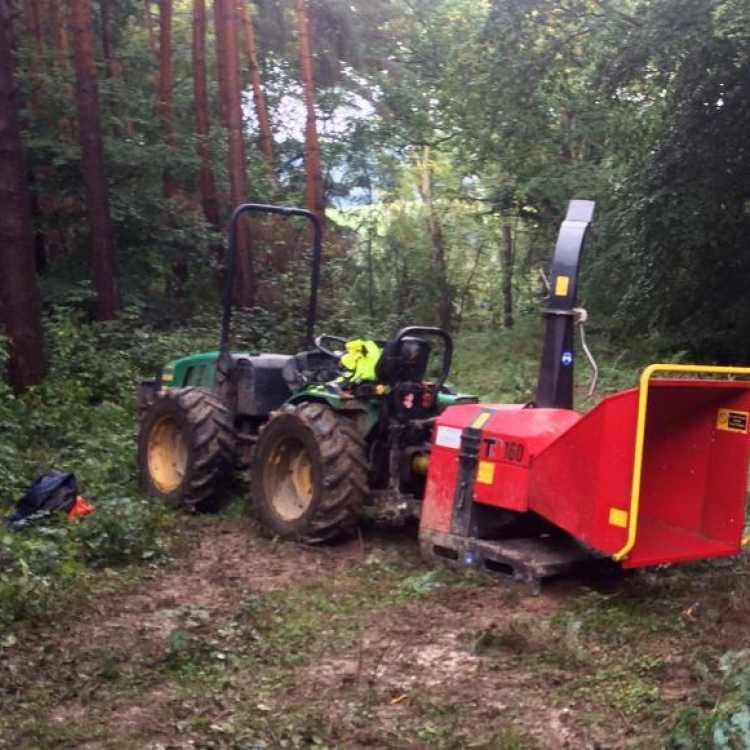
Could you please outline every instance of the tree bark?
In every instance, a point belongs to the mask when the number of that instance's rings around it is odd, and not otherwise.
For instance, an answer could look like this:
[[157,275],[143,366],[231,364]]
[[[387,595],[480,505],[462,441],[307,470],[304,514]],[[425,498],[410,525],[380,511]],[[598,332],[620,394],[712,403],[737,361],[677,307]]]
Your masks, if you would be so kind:
[[45,371],[40,296],[37,282],[34,244],[27,179],[27,168],[24,147],[21,139],[19,117],[19,96],[16,82],[15,41],[10,0],[0,0],[0,268],[0,306],[5,330],[10,342],[8,375],[13,388],[18,392],[41,381]]
[[[172,53],[172,25],[173,11],[172,0],[161,0],[159,6],[159,81],[158,85],[159,101],[159,113],[165,141],[169,149],[173,153],[176,147],[174,125],[174,75]],[[172,198],[176,192],[176,186],[169,165],[163,170],[163,190],[165,198]]]
[[503,224],[503,245],[501,251],[502,285],[503,313],[503,324],[505,328],[512,328],[514,324],[513,313],[513,296],[512,285],[514,269],[514,259],[515,255],[512,229],[509,223]]
[[214,31],[216,51],[216,67],[219,101],[219,119],[222,127],[228,128],[228,114],[227,103],[229,98],[227,78],[226,74],[227,70],[225,50],[226,42],[225,43],[224,25],[222,14],[222,8],[223,0],[214,0],[213,4],[214,14]]
[[[247,201],[248,191],[243,126],[239,56],[236,4],[235,0],[216,0],[224,49],[217,47],[217,56],[223,56],[225,69],[226,98],[229,156],[230,201],[233,209],[238,205]],[[245,227],[241,227],[237,235],[238,242],[235,275],[234,299],[237,305],[250,308],[255,302],[254,275],[253,276],[250,235]],[[219,34],[217,34],[217,45],[219,45]]]
[[64,10],[58,2],[50,2],[48,7],[46,31],[45,35],[49,44],[55,52],[55,64],[59,70],[64,70],[67,68],[68,48],[67,36],[64,18]]
[[206,15],[205,0],[194,0],[193,5],[192,49],[194,105],[197,141],[197,150],[200,162],[200,174],[199,178],[202,208],[207,222],[218,230],[220,222],[219,206],[214,175],[208,141],[210,133],[210,128],[206,68]]
[[453,308],[453,290],[448,280],[445,240],[441,221],[433,201],[431,150],[429,146],[425,146],[423,150],[422,177],[420,190],[421,196],[427,210],[427,221],[430,234],[433,253],[433,262],[438,288],[437,315],[440,327],[447,331],[451,331]]
[[40,5],[40,0],[25,0],[24,7],[27,28],[34,41],[35,51],[40,54],[43,52],[42,15]]
[[104,159],[95,64],[91,0],[68,0],[73,41],[73,57],[76,80],[76,95],[79,136],[82,154],[82,173],[85,186],[88,220],[91,237],[91,251],[90,262],[96,295],[96,315],[99,320],[109,320],[115,317],[122,305],[117,280],[115,243],[109,203],[109,194]]
[[101,29],[102,51],[105,64],[107,77],[112,78],[114,74],[113,49],[112,40],[112,15],[111,0],[101,0],[100,4],[101,18]]
[[273,142],[257,58],[257,51],[251,17],[246,4],[244,0],[238,0],[238,7],[243,30],[244,45],[247,57],[256,114],[258,120],[261,150],[272,176],[273,174]]
[[576,120],[576,115],[573,111],[561,109],[559,113],[559,121],[561,134],[560,161],[566,164],[571,162],[574,158],[572,144],[572,138]]
[[325,203],[319,141],[316,121],[313,64],[305,0],[295,0],[295,6],[299,39],[299,49],[306,114],[306,120],[304,154],[304,160],[306,176],[306,203],[309,210],[318,216],[322,225],[325,220]]
[[39,116],[42,107],[40,106],[41,68],[44,52],[42,28],[42,13],[39,0],[24,0],[24,12],[26,29],[33,41],[34,52],[31,56],[29,76],[30,99],[31,109],[35,116]]

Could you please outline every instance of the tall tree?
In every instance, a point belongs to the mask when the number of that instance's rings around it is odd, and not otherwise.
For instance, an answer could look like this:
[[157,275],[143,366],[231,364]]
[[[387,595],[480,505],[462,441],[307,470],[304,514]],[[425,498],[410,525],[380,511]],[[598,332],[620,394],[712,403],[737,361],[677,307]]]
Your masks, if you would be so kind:
[[35,113],[40,109],[39,94],[40,83],[42,70],[41,65],[44,52],[42,28],[42,9],[40,5],[40,0],[24,0],[24,10],[26,29],[33,41],[34,52],[31,57],[30,64],[30,92],[31,106]]
[[0,268],[0,309],[10,345],[9,376],[13,386],[18,392],[40,381],[44,373],[43,341],[40,299],[36,276],[36,268],[25,155],[19,124],[19,94],[15,79],[15,43],[11,5],[10,0],[0,0]]
[[220,222],[219,207],[216,186],[208,140],[210,131],[206,68],[206,13],[205,0],[193,0],[192,50],[193,86],[196,135],[197,135],[197,149],[200,162],[200,174],[199,178],[202,208],[206,219],[217,230]]
[[40,0],[24,0],[24,10],[26,21],[27,29],[33,38],[35,50],[38,54],[42,54],[43,48],[42,25],[42,11],[40,5]]
[[224,34],[223,4],[222,0],[214,0],[213,4],[214,12],[214,27],[216,58],[216,69],[219,99],[219,116],[221,125],[226,129],[228,126],[228,101],[229,97],[228,93],[226,51],[225,32]]
[[[176,149],[174,123],[174,74],[172,50],[172,30],[173,8],[172,0],[161,0],[159,7],[159,83],[158,87],[159,103],[159,111],[164,137],[169,148],[172,152]],[[174,196],[176,189],[175,183],[168,165],[163,171],[163,188],[165,197],[169,198]]]
[[[225,103],[228,129],[230,197],[232,208],[248,200],[248,187],[246,171],[242,108],[242,93],[239,70],[239,48],[238,44],[236,4],[235,0],[215,0],[218,10],[218,17],[221,30],[217,35],[217,56],[223,56],[225,71]],[[255,295],[250,236],[245,228],[238,232],[238,255],[236,263],[235,290],[235,303],[247,307],[253,306],[255,302]],[[223,42],[223,48],[219,43],[220,35]]]
[[100,5],[102,51],[106,68],[106,73],[108,78],[114,77],[114,58],[112,36],[112,11],[111,0],[101,0]]
[[299,40],[299,52],[306,112],[304,155],[306,178],[306,202],[308,209],[317,215],[323,223],[325,219],[325,202],[319,142],[315,109],[315,98],[313,62],[305,0],[295,0],[295,7]]
[[251,17],[245,0],[238,0],[238,8],[242,24],[244,44],[247,57],[256,114],[258,121],[261,149],[268,166],[272,173],[273,167],[273,142],[261,79],[257,56],[257,50]]
[[446,242],[441,219],[433,198],[433,168],[431,146],[424,146],[420,165],[421,169],[420,195],[425,206],[427,214],[427,222],[432,245],[433,263],[438,292],[436,308],[437,316],[441,327],[447,331],[451,331],[453,308],[453,289],[448,279]]
[[122,306],[117,279],[117,268],[113,226],[110,212],[109,195],[104,159],[94,52],[94,42],[91,0],[68,0],[73,41],[73,58],[75,71],[79,137],[82,155],[82,174],[85,187],[91,247],[90,262],[96,295],[96,315],[99,320],[113,319]]
[[515,246],[512,229],[509,221],[503,224],[503,241],[502,248],[500,252],[500,263],[502,271],[502,291],[503,313],[503,324],[505,328],[510,328],[514,326],[513,311],[513,278],[515,254]]
[[67,68],[69,48],[66,25],[64,22],[64,9],[58,2],[50,2],[45,16],[46,26],[46,37],[48,42],[55,52],[55,64],[59,70],[63,70]]

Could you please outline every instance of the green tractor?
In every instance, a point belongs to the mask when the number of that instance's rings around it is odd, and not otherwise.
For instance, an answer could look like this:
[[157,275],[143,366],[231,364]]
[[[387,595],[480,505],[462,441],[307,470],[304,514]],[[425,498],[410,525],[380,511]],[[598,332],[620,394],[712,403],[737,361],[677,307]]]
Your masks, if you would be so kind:
[[[148,492],[174,505],[193,511],[215,510],[225,500],[229,484],[238,466],[249,467],[255,512],[263,528],[282,538],[313,542],[325,541],[354,528],[366,503],[390,515],[418,517],[426,479],[432,429],[437,416],[449,405],[476,402],[477,398],[453,393],[446,385],[453,349],[450,334],[434,327],[405,327],[387,341],[314,334],[321,255],[321,229],[318,219],[306,210],[245,203],[236,209],[230,222],[227,276],[219,351],[178,358],[165,365],[159,380],[141,383],[137,396],[139,411],[138,463],[142,484]],[[270,213],[286,217],[302,217],[312,222],[314,233],[310,297],[306,329],[308,350],[295,354],[242,353],[229,351],[238,218],[247,213]]]

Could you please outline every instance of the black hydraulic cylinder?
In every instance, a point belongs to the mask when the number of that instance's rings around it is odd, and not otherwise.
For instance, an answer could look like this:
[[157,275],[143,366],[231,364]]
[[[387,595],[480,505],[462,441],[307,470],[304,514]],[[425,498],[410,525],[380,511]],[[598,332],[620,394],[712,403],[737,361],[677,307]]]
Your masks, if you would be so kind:
[[567,213],[559,231],[549,278],[550,290],[542,312],[545,319],[544,343],[536,395],[534,405],[539,408],[573,408],[574,362],[575,358],[574,345],[575,308],[577,303],[578,279],[580,261],[594,213],[595,202],[586,200],[571,200],[568,205]]

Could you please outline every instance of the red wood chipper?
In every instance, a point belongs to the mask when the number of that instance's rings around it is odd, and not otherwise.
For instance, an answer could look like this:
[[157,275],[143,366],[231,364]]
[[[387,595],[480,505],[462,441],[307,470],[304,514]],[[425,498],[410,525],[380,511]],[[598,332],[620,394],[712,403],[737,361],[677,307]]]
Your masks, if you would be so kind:
[[[750,375],[750,368],[660,364],[649,365],[642,373],[639,387],[607,396],[585,415],[573,410],[574,333],[586,314],[576,307],[579,263],[594,211],[591,201],[571,201],[558,237],[549,280],[550,289],[543,312],[547,324],[535,401],[524,404],[467,404],[450,407],[437,418],[420,521],[420,544],[424,555],[458,566],[469,566],[531,582],[560,573],[591,556],[610,557],[626,569],[734,555],[741,549],[745,513],[749,442],[750,382],[733,378]],[[653,377],[667,373],[678,378]]]

